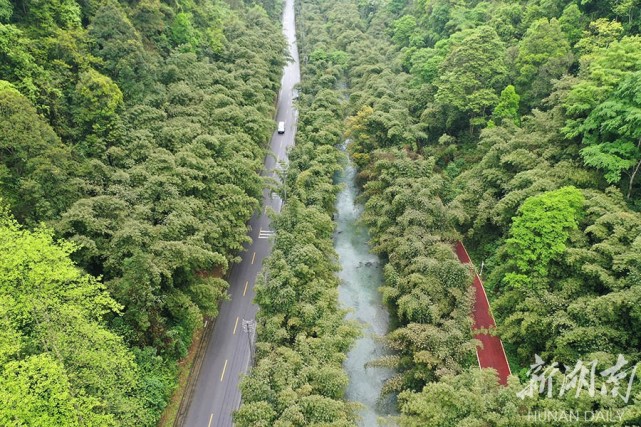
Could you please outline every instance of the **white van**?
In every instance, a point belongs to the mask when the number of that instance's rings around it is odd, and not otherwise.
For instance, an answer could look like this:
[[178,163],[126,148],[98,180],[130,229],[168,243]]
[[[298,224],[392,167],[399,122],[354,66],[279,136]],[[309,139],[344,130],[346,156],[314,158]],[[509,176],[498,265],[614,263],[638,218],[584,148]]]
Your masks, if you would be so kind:
[[280,134],[284,134],[285,132],[285,123],[284,121],[280,121],[278,124],[278,133]]

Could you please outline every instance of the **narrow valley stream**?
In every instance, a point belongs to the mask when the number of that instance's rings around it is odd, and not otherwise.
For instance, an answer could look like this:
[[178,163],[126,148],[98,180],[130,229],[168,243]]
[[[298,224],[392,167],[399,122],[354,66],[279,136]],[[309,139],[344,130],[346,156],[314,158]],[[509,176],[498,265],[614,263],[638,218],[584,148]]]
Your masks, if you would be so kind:
[[380,392],[384,381],[392,375],[392,370],[372,367],[368,368],[364,364],[387,354],[385,348],[377,337],[381,337],[387,332],[389,316],[382,302],[378,289],[382,282],[382,270],[379,258],[369,251],[367,229],[359,220],[363,207],[356,202],[358,191],[355,180],[356,171],[351,161],[338,179],[344,186],[337,199],[337,225],[334,244],[339,257],[341,268],[339,275],[342,283],[339,289],[339,297],[342,307],[351,311],[346,318],[355,320],[362,325],[363,335],[358,339],[349,353],[344,366],[348,374],[350,381],[347,391],[347,399],[363,405],[359,426],[377,426],[377,418],[390,414],[394,403],[389,399],[380,400]]

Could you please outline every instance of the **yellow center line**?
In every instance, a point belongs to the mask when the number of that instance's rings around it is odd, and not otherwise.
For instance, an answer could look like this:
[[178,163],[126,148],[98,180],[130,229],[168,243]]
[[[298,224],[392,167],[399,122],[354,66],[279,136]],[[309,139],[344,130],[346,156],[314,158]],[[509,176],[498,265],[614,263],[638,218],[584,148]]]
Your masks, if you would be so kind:
[[237,326],[238,324],[239,318],[238,316],[235,322],[235,325],[233,331],[234,336],[236,333]]
[[252,258],[251,264],[254,264],[255,259],[256,255],[256,252],[254,252]]
[[222,382],[223,380],[226,369],[226,368],[228,361],[229,360],[225,360],[224,366],[221,376],[220,381]]
[[208,422],[208,427],[211,427],[211,425],[213,417],[213,412],[210,416],[209,423]]
[[247,280],[244,288],[243,296],[245,296],[248,288],[248,282]]

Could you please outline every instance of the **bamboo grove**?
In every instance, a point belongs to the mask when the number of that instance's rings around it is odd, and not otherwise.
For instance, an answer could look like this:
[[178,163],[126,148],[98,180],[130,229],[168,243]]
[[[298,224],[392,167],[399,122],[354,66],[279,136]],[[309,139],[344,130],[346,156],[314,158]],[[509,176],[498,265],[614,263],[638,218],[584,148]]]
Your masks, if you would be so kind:
[[[518,398],[517,393],[527,385],[526,373],[536,354],[564,365],[596,360],[601,367],[614,365],[619,354],[632,361],[638,361],[641,230],[639,168],[641,164],[636,76],[641,70],[638,28],[639,5],[635,2],[543,1],[498,2],[437,0],[385,1],[300,0],[297,7],[303,69],[302,141],[313,141],[318,148],[338,143],[336,117],[325,109],[341,107],[350,154],[359,167],[365,213],[362,218],[370,230],[372,249],[385,259],[385,282],[380,290],[397,323],[385,340],[394,355],[371,362],[371,366],[393,367],[398,374],[388,381],[383,392],[397,394],[400,426],[532,425],[531,411],[569,409],[593,411],[627,407],[621,425],[638,422],[637,383],[629,403],[614,395]],[[478,265],[483,261],[486,284],[514,375],[507,387],[499,387],[492,372],[478,371],[470,317],[472,298],[469,273],[456,259],[451,247],[457,239],[464,239]],[[249,378],[270,386],[254,400],[264,409],[265,418],[254,411],[253,425],[311,425],[329,421],[314,414],[300,396],[338,397],[329,379],[302,378],[292,390],[273,360],[268,369]],[[299,191],[304,204],[331,206],[317,197],[310,199],[308,189],[333,172],[307,160],[303,173],[294,161],[287,193]],[[290,331],[299,329],[300,316],[278,340],[272,340],[274,325],[264,318],[265,354],[273,354],[273,343],[286,338],[297,352],[299,344]],[[278,311],[278,325],[288,322],[290,310],[303,310],[308,301],[305,295]],[[338,425],[344,423],[344,412],[334,408],[323,412]],[[347,93],[343,103],[335,91]],[[278,268],[294,268],[291,262]],[[268,272],[267,289],[273,279]]]

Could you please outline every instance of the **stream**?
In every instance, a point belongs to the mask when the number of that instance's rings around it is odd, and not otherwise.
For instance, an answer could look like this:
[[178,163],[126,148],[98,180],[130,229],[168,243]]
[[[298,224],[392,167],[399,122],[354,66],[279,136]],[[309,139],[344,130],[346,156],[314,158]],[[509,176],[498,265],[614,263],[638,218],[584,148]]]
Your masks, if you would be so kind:
[[345,318],[355,320],[362,325],[363,335],[355,343],[348,355],[344,367],[349,377],[349,383],[346,393],[346,399],[362,404],[360,426],[376,426],[378,417],[383,417],[392,413],[394,405],[392,398],[380,399],[380,391],[384,381],[393,375],[393,370],[381,368],[366,368],[365,364],[388,354],[381,342],[375,338],[385,335],[388,329],[389,317],[378,290],[383,281],[381,264],[377,255],[370,253],[368,243],[369,238],[366,227],[359,220],[363,207],[355,201],[358,191],[355,180],[356,170],[350,160],[338,180],[344,187],[337,197],[337,212],[334,245],[339,257],[341,269],[339,276],[342,282],[339,288],[339,299],[342,307],[351,311]]

